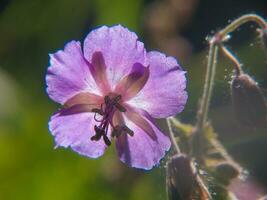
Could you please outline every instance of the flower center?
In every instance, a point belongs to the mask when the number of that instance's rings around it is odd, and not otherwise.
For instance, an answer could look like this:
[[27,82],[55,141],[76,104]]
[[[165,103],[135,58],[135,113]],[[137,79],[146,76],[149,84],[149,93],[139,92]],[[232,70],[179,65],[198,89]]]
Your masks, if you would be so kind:
[[[126,125],[118,125],[114,126],[112,119],[113,119],[114,114],[117,110],[121,112],[126,112],[126,109],[120,104],[120,100],[123,99],[121,95],[114,94],[110,94],[104,97],[104,102],[105,103],[101,104],[100,108],[96,108],[92,109],[92,112],[95,112],[94,120],[100,124],[94,126],[95,134],[95,135],[91,137],[91,140],[95,141],[99,141],[102,137],[105,143],[108,147],[111,143],[111,142],[107,135],[109,126],[110,124],[113,130],[111,135],[112,137],[116,137],[120,136],[123,132],[127,133],[132,136],[133,135],[133,131],[129,129]],[[101,118],[97,120],[97,115],[101,116]]]

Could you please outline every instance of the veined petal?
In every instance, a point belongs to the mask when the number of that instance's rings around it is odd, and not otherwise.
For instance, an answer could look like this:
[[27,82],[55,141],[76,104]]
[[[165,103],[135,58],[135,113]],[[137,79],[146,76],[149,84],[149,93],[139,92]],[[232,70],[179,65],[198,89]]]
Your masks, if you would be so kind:
[[152,140],[157,140],[157,137],[152,127],[148,121],[141,115],[141,113],[135,110],[129,106],[126,107],[127,111],[124,114],[125,116],[137,126],[141,128],[144,132],[150,136]]
[[187,100],[187,92],[185,91],[186,85],[185,71],[182,71],[177,62],[173,57],[167,57],[163,54],[158,52],[150,52],[147,54],[150,68],[150,74],[149,78],[147,82],[141,91],[127,103],[135,107],[140,108],[149,112],[153,118],[163,118],[171,116],[176,114],[182,111],[184,107]]
[[116,111],[115,110],[114,115],[111,122],[113,127],[118,126],[122,126],[124,124],[124,120],[122,115],[120,111]]
[[129,166],[148,170],[159,163],[161,159],[169,149],[171,145],[170,139],[160,131],[158,127],[154,123],[152,119],[148,116],[144,116],[144,120],[151,126],[155,134],[156,139],[152,139],[143,129],[127,118],[124,119],[127,127],[129,127],[134,133],[133,137],[124,134],[117,138],[116,143],[117,150],[121,161]]
[[82,113],[87,112],[92,112],[92,109],[97,107],[95,105],[85,104],[77,104],[72,106],[68,108],[66,108],[61,110],[60,113],[61,116],[70,115]]
[[96,158],[102,155],[106,149],[106,145],[102,140],[96,141],[92,141],[90,138],[95,134],[94,127],[95,123],[94,118],[94,114],[88,112],[76,114],[72,113],[67,113],[67,110],[62,110],[51,117],[49,124],[49,128],[52,134],[55,138],[56,146],[61,146],[66,148],[71,147],[75,151],[82,155],[92,158]]
[[94,79],[95,79],[96,83],[101,91],[102,91],[102,94],[105,94],[111,90],[111,88],[108,82],[106,72],[106,67],[107,69],[102,53],[100,52],[95,52],[92,57],[92,62],[90,66],[90,70],[92,74]]
[[103,97],[102,97],[98,95],[86,92],[82,92],[80,93],[79,93],[74,96],[66,101],[64,105],[66,107],[70,107],[79,104],[86,104],[90,105],[95,106],[95,108],[101,105],[102,102],[103,104]]
[[139,42],[136,34],[123,27],[118,25],[111,27],[103,26],[90,32],[87,36],[84,43],[84,55],[91,64],[94,52],[101,52],[105,61],[107,68],[107,77],[110,84],[114,88],[121,79],[131,71],[131,67],[136,63],[139,63],[146,66],[146,52],[143,43]]
[[90,72],[88,64],[84,57],[81,49],[80,42],[72,41],[65,46],[63,51],[61,50],[53,54],[50,54],[50,66],[48,70],[46,78],[47,88],[47,92],[50,98],[59,103],[63,105],[66,101],[75,95],[80,92],[85,91],[92,93],[99,94],[97,87],[93,78]]
[[132,68],[131,72],[121,80],[118,84],[115,89],[115,93],[121,94],[123,96],[123,100],[126,101],[132,98],[133,97],[143,88],[147,81],[149,77],[149,67],[145,67],[143,66],[139,63],[135,63]]

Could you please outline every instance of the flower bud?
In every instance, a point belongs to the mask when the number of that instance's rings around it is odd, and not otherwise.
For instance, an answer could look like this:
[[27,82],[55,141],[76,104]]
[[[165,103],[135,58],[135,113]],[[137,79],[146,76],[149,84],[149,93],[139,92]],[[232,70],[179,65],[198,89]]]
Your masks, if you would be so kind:
[[167,164],[166,179],[167,192],[169,200],[187,200],[192,199],[192,194],[193,196],[195,182],[194,179],[195,173],[191,165],[191,162],[189,158],[184,155],[175,155],[169,160]]
[[231,180],[235,178],[239,175],[239,173],[238,169],[231,164],[227,162],[223,162],[215,166],[214,173],[214,174],[219,181],[223,184],[225,185],[229,185]]
[[196,169],[190,158],[185,155],[181,154],[183,155],[176,155],[174,156],[169,160],[167,164],[166,177],[166,183],[168,198],[170,200],[193,200],[191,199],[207,200],[211,198],[211,196],[203,181],[197,173]]
[[243,73],[239,75],[235,75],[232,82],[232,99],[235,112],[238,121],[244,125],[251,126],[266,126],[267,118],[267,109],[266,102],[263,95],[261,90],[258,86],[256,82],[248,75]]

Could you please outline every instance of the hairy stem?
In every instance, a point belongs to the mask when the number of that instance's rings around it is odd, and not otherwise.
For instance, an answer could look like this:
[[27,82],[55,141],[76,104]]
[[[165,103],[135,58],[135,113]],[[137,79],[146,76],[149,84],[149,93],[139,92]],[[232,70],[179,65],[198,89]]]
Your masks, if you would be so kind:
[[234,56],[232,52],[222,44],[219,45],[220,49],[224,55],[226,57],[234,64],[234,68],[236,73],[236,75],[240,75],[242,71],[241,67],[242,65],[238,60],[236,56]]
[[215,37],[213,37],[209,42],[209,49],[207,65],[206,72],[204,88],[197,115],[197,120],[196,124],[195,129],[193,132],[192,140],[191,145],[191,152],[192,156],[196,157],[199,163],[204,163],[203,159],[205,142],[204,131],[205,126],[207,123],[207,117],[212,91],[214,80],[216,68],[217,59],[218,51],[218,44]]
[[229,33],[234,31],[235,30],[240,26],[246,23],[251,21],[257,23],[262,29],[266,29],[267,27],[266,21],[261,17],[255,14],[246,14],[235,20],[223,29],[217,33],[222,37],[220,38],[225,38]]
[[210,100],[211,97],[214,80],[216,68],[217,59],[218,51],[218,46],[215,42],[213,38],[210,42],[210,46],[209,50],[207,67],[205,81],[204,89],[200,104],[199,111],[198,109],[197,123],[196,125],[197,129],[201,131],[206,123]]
[[167,125],[169,130],[171,140],[176,150],[177,154],[181,154],[181,151],[179,147],[175,138],[174,134],[170,120],[170,118],[167,118],[166,121],[167,121]]

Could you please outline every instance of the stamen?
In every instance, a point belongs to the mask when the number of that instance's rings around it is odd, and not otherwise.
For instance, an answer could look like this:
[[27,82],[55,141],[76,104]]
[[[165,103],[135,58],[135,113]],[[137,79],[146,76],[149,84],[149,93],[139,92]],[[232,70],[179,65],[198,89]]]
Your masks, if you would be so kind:
[[119,126],[118,124],[117,126],[113,128],[112,135],[112,137],[118,137],[123,133],[129,134],[131,136],[135,135],[134,134],[134,132],[125,125]]
[[96,114],[98,114],[102,116],[104,115],[103,106],[103,105],[102,103],[100,109],[96,108],[93,108],[91,111],[95,113],[94,116],[94,120],[98,122],[99,122],[103,121],[96,118]]
[[111,145],[111,142],[107,136],[108,135],[103,135],[103,138],[106,145],[109,146]]
[[117,103],[116,102],[115,107],[121,112],[126,112],[126,108],[124,108],[121,104]]
[[[118,102],[122,99],[122,95],[117,95],[111,94],[104,97],[104,104],[101,104],[101,107],[92,109],[92,113],[93,111],[95,113],[94,117],[95,121],[100,123],[100,125],[95,125],[94,129],[96,133],[95,135],[91,137],[91,140],[98,141],[103,137],[104,142],[108,147],[111,143],[111,142],[107,135],[108,131],[109,125],[111,125],[112,131],[111,136],[114,137],[118,137],[123,133],[130,134],[128,135],[133,136],[134,132],[131,130],[125,125],[120,126],[118,125],[114,127],[114,126],[112,122],[113,116],[117,108],[120,112],[126,112],[126,109]],[[99,114],[102,118],[97,120],[96,115],[97,114]]]
[[104,98],[105,104],[107,104],[111,101],[110,100],[109,96],[105,96]]
[[118,137],[122,134],[122,130],[120,126],[118,124],[115,128],[114,126],[111,136],[112,134],[112,137]]
[[113,99],[115,104],[116,103],[122,98],[122,97],[123,96],[119,95],[117,96]]
[[[103,114],[104,114],[102,109],[94,108],[93,107],[92,112],[93,112],[103,116]],[[102,105],[101,104],[101,106],[102,106]]]
[[124,131],[131,136],[135,135],[134,134],[134,132],[129,128],[125,125],[123,125],[122,128],[123,132]]
[[96,116],[97,113],[95,113],[94,116],[94,120],[98,122],[101,122],[102,120],[97,119]]
[[104,131],[95,125],[94,128],[94,129],[96,133],[95,135],[91,137],[91,140],[98,141],[102,138],[100,137],[105,134]]

